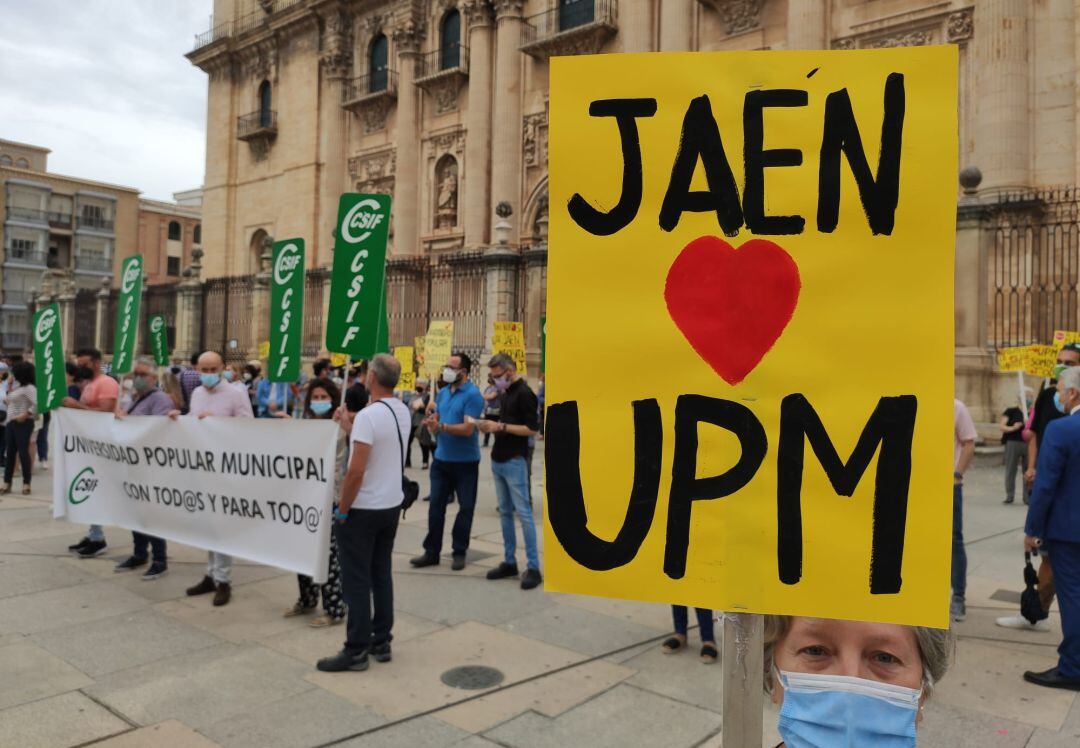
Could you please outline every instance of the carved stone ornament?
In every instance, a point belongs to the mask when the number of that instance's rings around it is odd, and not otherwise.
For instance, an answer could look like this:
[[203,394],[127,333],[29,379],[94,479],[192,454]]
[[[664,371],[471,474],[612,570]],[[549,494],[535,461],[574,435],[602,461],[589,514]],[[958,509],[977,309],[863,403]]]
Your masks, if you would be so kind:
[[365,133],[372,133],[385,129],[387,118],[392,102],[390,98],[385,96],[380,96],[373,99],[364,106],[361,113]]
[[263,11],[269,14],[273,11],[274,0],[258,0],[259,5]]
[[857,43],[855,39],[851,38],[846,38],[844,39],[837,39],[832,41],[831,46],[832,49],[843,50],[852,50],[857,48]]
[[374,13],[367,16],[362,20],[361,25],[365,36],[370,39],[382,31],[385,25],[386,21],[384,16],[378,13]]
[[441,159],[436,169],[436,179],[437,187],[435,229],[451,229],[457,225],[458,203],[458,168],[456,160],[448,156]]
[[260,162],[266,159],[268,155],[270,147],[270,140],[267,138],[255,138],[248,141],[248,143],[252,157],[255,162]]
[[948,42],[955,43],[965,41],[971,39],[974,33],[973,16],[973,8],[967,8],[956,12],[950,13],[946,26],[946,37]]
[[418,52],[425,35],[423,24],[410,17],[408,17],[393,29],[393,38],[396,46],[399,52]]
[[349,76],[352,65],[351,22],[339,12],[331,10],[324,19],[324,23],[321,48],[320,60],[328,75],[332,78],[344,78]]
[[869,49],[927,45],[933,43],[934,39],[933,31],[929,29],[922,29],[899,32],[867,41],[862,46]]
[[489,0],[461,0],[459,4],[459,10],[468,22],[469,26],[480,25],[486,25],[492,21],[493,13]]
[[457,110],[462,78],[458,76],[448,76],[436,82],[429,83],[427,87],[435,101],[436,113],[441,114]]
[[492,4],[495,9],[497,17],[514,16],[520,16],[524,5],[524,0],[493,0]]
[[357,155],[349,159],[348,166],[351,179],[357,184],[361,192],[383,192],[392,193],[396,166],[396,151],[391,148]]
[[710,3],[718,13],[721,19],[726,25],[726,31],[728,35],[735,35],[759,28],[760,24],[760,13],[765,0],[711,0]]
[[523,150],[524,162],[527,167],[533,167],[545,165],[547,161],[547,136],[548,126],[547,111],[526,115],[523,119]]
[[460,158],[463,155],[465,146],[465,130],[459,126],[454,129],[446,132],[437,134],[427,139],[426,143],[429,149],[429,153],[430,157],[435,158],[447,153],[452,153]]

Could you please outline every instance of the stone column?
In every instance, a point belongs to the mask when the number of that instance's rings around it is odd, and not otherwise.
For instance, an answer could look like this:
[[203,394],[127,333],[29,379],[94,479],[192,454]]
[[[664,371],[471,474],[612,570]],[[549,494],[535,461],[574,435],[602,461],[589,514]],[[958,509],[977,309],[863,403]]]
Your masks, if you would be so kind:
[[982,0],[974,13],[974,35],[971,43],[974,50],[978,98],[975,131],[976,161],[985,178],[983,188],[1024,187],[1030,183],[1030,136],[1032,122],[1029,97],[1031,67],[1029,44],[1029,23],[1032,4],[1029,0]]
[[102,278],[101,288],[96,295],[95,322],[95,347],[102,352],[112,348],[112,341],[107,339],[107,330],[109,307],[109,301],[111,294],[111,277]]
[[[521,107],[522,85],[521,81],[522,55],[519,49],[521,42],[523,0],[495,0],[497,27],[496,37],[495,100],[493,123],[492,173],[491,212],[502,201],[508,202],[516,214],[520,212],[520,196],[522,189],[522,120]],[[508,241],[512,247],[517,245],[516,221],[509,231]]]
[[623,46],[622,51],[629,53],[636,53],[653,51],[654,42],[653,33],[653,3],[648,0],[638,0],[628,3],[622,3],[618,9],[619,15],[619,34]]
[[[323,280],[322,307],[321,311],[322,329],[325,331],[329,315],[329,305],[331,296],[332,270],[328,268],[325,273]],[[325,333],[320,343],[320,357],[329,357],[329,351],[326,347],[325,338]]]
[[188,361],[193,354],[200,352],[201,343],[202,299],[201,262],[203,250],[195,247],[192,251],[192,263],[185,271],[185,279],[179,284],[178,291],[175,347],[173,357],[183,362]]
[[64,358],[70,358],[74,351],[75,329],[75,305],[76,293],[73,276],[69,275],[62,281],[61,290],[55,300],[59,303],[61,322],[61,329]]
[[538,381],[540,372],[541,342],[540,321],[545,312],[544,303],[546,295],[547,247],[545,242],[525,252],[526,269],[525,296],[525,319],[523,320],[525,337],[526,357],[530,381]]
[[955,380],[956,396],[967,404],[977,422],[990,422],[996,419],[995,400],[992,393],[995,382],[993,357],[986,346],[989,331],[988,308],[987,260],[993,244],[993,231],[986,227],[989,198],[980,199],[977,193],[981,178],[978,169],[968,168],[961,171],[960,180],[964,194],[958,201],[955,258],[956,267],[965,269],[955,274],[954,284],[955,324]]
[[307,267],[315,267],[326,264],[330,261],[338,204],[338,197],[345,189],[345,167],[347,160],[345,149],[346,114],[341,104],[343,87],[351,72],[351,53],[346,44],[346,21],[338,8],[330,8],[324,17],[323,48],[320,59],[323,83],[320,89],[318,150],[319,174],[317,199],[318,211],[315,235],[307,243]]
[[419,154],[419,92],[414,83],[420,45],[423,35],[421,27],[409,20],[394,29],[393,36],[398,57],[398,85],[395,142],[396,146],[396,164],[394,198],[392,207],[394,240],[393,249],[395,255],[407,255],[418,254],[420,250],[418,228],[421,221],[418,202]]
[[693,11],[693,0],[661,0],[660,25],[660,51],[691,51],[691,42]]
[[[273,237],[268,236],[263,239],[263,251],[260,257],[260,272],[254,277],[252,296],[252,307],[251,332],[253,349],[244,352],[245,359],[258,357],[258,345],[269,340],[270,304],[270,289]],[[264,371],[269,371],[264,365]]]
[[469,49],[470,61],[463,189],[464,201],[464,243],[466,248],[475,248],[489,243],[488,221],[491,208],[491,138],[492,58],[491,54],[492,34],[492,15],[487,0],[467,0],[462,7],[469,24]]
[[787,19],[787,45],[789,49],[798,50],[826,49],[828,45],[827,30],[826,5],[822,0],[788,0]]

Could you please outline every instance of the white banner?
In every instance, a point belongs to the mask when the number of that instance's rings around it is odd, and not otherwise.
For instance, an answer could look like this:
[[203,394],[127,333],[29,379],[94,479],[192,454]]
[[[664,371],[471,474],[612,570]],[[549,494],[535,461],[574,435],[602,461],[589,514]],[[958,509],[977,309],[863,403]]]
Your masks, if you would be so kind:
[[77,523],[113,525],[313,576],[319,582],[327,578],[334,482],[336,425],[333,421],[221,418],[115,417],[109,414],[61,408],[54,411],[54,517]]

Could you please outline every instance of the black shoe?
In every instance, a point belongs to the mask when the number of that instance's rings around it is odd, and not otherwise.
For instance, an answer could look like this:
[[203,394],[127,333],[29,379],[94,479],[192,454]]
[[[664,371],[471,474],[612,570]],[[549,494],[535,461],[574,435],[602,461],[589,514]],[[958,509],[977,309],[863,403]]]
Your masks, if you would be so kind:
[[211,593],[216,591],[216,586],[213,580],[210,576],[204,576],[200,582],[192,587],[186,589],[187,596],[194,596]]
[[[428,495],[424,497],[422,499],[423,502],[430,502],[430,495]],[[426,469],[426,465],[425,468],[423,469]]]
[[361,671],[368,669],[369,665],[368,654],[366,650],[358,654],[353,654],[343,649],[343,650],[334,656],[323,658],[318,661],[316,666],[319,671],[328,672]]
[[540,572],[538,569],[528,568],[522,577],[521,583],[520,585],[522,590],[530,590],[540,585],[542,581],[542,577]]
[[167,573],[168,569],[167,564],[163,562],[154,561],[140,579],[144,581],[151,581],[159,578]]
[[454,571],[459,571],[464,569],[466,564],[466,560],[464,555],[453,555],[451,569]]
[[1023,679],[1028,682],[1038,685],[1046,687],[1080,691],[1080,679],[1074,678],[1066,678],[1060,674],[1057,667],[1041,672],[1026,671],[1023,675]]
[[1013,504],[1014,502],[1014,500],[1012,499],[1008,499],[1008,498],[1003,501],[1004,504]]
[[216,607],[225,605],[231,600],[231,586],[229,582],[217,583],[214,597],[212,603]]
[[77,552],[78,557],[86,559],[96,557],[104,553],[107,547],[107,543],[104,541],[89,541],[84,545],[82,549]]
[[505,578],[516,577],[519,573],[516,564],[502,562],[498,566],[488,571],[485,577],[489,580],[497,580]]
[[390,662],[392,658],[391,646],[389,642],[386,642],[381,644],[372,646],[370,652],[376,662],[383,663]]
[[431,566],[436,566],[440,564],[440,560],[438,556],[432,554],[424,553],[411,559],[410,560],[410,564],[416,568],[421,568]]
[[123,561],[116,564],[114,568],[114,572],[121,572],[133,570],[147,564],[149,559],[145,558],[139,558],[133,555]]
[[427,463],[424,463],[421,468],[421,470],[428,470],[429,466]]
[[89,537],[83,537],[78,543],[68,546],[68,552],[78,552],[82,550],[87,544],[91,542]]

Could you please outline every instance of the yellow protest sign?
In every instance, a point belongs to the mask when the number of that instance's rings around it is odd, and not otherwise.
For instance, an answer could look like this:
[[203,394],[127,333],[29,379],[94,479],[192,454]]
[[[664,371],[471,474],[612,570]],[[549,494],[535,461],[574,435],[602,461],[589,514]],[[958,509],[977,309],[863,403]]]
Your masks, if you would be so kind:
[[330,362],[332,367],[342,367],[346,365],[347,361],[347,354],[341,353],[330,353]]
[[401,375],[397,389],[404,391],[408,391],[415,388],[415,377],[413,357],[414,348],[411,346],[396,346],[393,351],[395,357],[401,365]]
[[434,320],[429,323],[429,327],[424,340],[424,368],[421,373],[428,379],[436,379],[452,353],[453,331],[453,321],[442,321]]
[[997,350],[997,359],[999,371],[1004,372],[1015,372],[1024,370],[1028,348],[1027,346],[1005,348]]
[[494,321],[492,353],[505,353],[514,359],[516,368],[520,375],[527,376],[523,324],[519,322],[505,321]]
[[1053,336],[1052,346],[1059,352],[1064,345],[1072,343],[1080,343],[1080,332],[1070,331],[1056,330]]
[[1024,347],[1024,371],[1029,374],[1040,377],[1053,377],[1059,348],[1052,345],[1032,345]]
[[263,359],[268,359],[270,350],[270,345],[269,341],[263,341],[258,344],[258,358]]
[[[551,60],[550,201],[546,441],[545,585],[550,590],[731,610],[948,626],[953,410],[953,256],[955,205],[957,50],[952,46],[878,50],[688,53],[556,57]],[[633,372],[632,376],[597,378],[610,370]]]

